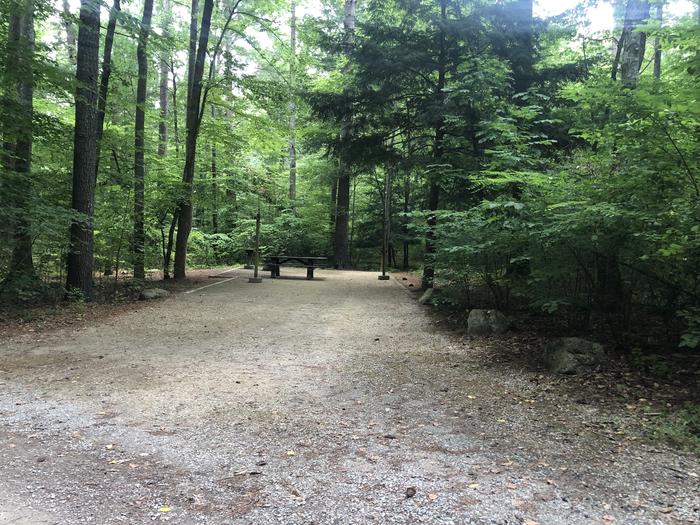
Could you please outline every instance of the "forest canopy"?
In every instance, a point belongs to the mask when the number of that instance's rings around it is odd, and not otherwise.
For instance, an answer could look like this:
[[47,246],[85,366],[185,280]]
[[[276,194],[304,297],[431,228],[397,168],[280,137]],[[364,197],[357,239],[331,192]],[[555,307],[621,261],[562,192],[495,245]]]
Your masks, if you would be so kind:
[[584,1],[556,14],[548,2],[493,0],[255,0],[107,0],[0,0],[2,178],[0,182],[0,296],[4,302],[36,302],[51,297],[100,301],[102,286],[127,272],[123,280],[185,278],[188,268],[240,263],[254,243],[256,215],[261,214],[263,252],[331,257],[335,268],[379,269],[385,236],[389,268],[420,272],[424,287],[440,289],[436,299],[453,308],[490,307],[548,314],[580,328],[608,321],[618,334],[695,348],[700,345],[700,13],[698,3],[657,0]]

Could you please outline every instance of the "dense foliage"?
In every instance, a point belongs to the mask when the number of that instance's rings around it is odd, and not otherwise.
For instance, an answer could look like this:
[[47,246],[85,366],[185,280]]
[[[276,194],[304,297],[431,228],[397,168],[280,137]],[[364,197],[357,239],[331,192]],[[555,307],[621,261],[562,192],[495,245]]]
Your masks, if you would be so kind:
[[[236,263],[253,243],[256,211],[261,210],[263,250],[322,255],[348,249],[337,264],[366,270],[380,266],[386,187],[390,189],[389,265],[395,268],[423,270],[424,284],[442,288],[441,300],[455,307],[490,306],[551,314],[581,330],[606,320],[623,344],[661,342],[690,347],[700,346],[700,10],[676,15],[664,1],[631,0],[616,2],[615,28],[594,33],[587,29],[587,3],[547,20],[535,17],[531,0],[360,0],[297,3],[278,0],[192,3],[192,10],[168,0],[156,1],[151,21],[146,2],[110,3],[82,0],[80,16],[75,5],[35,0],[0,0],[0,35],[3,155],[0,216],[0,275],[3,301],[29,301],[66,282],[66,262],[78,249],[76,232],[91,232],[88,275],[101,279],[145,266],[147,275],[169,277],[175,260],[175,278],[184,276],[177,265],[206,266]],[[84,147],[73,130],[94,125],[98,156],[93,209],[75,206],[84,190],[76,182]],[[99,78],[78,82],[86,60],[90,8],[101,10]],[[104,103],[104,129],[85,119],[80,107]],[[110,15],[115,23],[113,51],[104,57]],[[67,283],[89,299],[90,286],[71,279]],[[88,97],[107,76],[104,95]],[[146,123],[139,143],[138,113]]]

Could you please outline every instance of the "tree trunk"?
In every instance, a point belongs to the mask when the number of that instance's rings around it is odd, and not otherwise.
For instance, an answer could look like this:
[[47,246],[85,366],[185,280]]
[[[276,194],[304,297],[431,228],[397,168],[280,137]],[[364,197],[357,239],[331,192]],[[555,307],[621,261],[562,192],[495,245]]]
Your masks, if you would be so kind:
[[335,229],[336,222],[337,216],[336,212],[337,208],[337,199],[338,179],[334,178],[331,183],[330,188],[330,237],[329,241],[331,249],[334,249]]
[[[512,64],[513,72],[513,87],[515,93],[522,93],[527,91],[532,83],[534,75],[533,72],[533,0],[515,0],[512,6],[514,21],[513,33],[513,38],[515,45],[514,63]],[[527,103],[523,99],[522,104]]]
[[[167,121],[169,100],[168,95],[169,69],[169,60],[165,57],[166,51],[163,49],[159,64],[160,68],[159,75],[159,130],[158,155],[161,159],[166,156],[167,150],[168,134]],[[164,39],[169,38],[171,17],[170,10],[170,0],[163,0],[162,7],[163,11],[162,28],[162,35]]]
[[173,214],[173,216],[169,230],[168,236],[167,245],[164,258],[163,267],[164,279],[166,280],[170,279],[170,263],[172,256],[172,252],[174,241],[175,232],[178,221],[179,212],[179,208],[176,208]]
[[[661,63],[662,55],[661,44],[661,40],[659,36],[656,36],[654,43],[654,64],[653,75],[655,80],[660,80],[661,72]],[[660,30],[662,26],[663,18],[663,4],[658,4],[656,7],[655,18],[658,23],[659,29]]]
[[113,4],[110,10],[109,20],[105,37],[99,91],[98,98],[97,121],[97,135],[96,158],[95,177],[99,171],[99,167],[101,151],[101,144],[103,133],[107,99],[111,72],[111,59],[114,37],[118,15],[121,9],[120,4],[120,0],[113,0]]
[[173,107],[172,111],[173,119],[174,142],[176,155],[176,159],[180,160],[179,159],[180,149],[180,141],[178,125],[177,97],[177,78],[175,73],[174,66],[171,61],[172,85],[172,97]]
[[628,0],[625,16],[624,29],[625,36],[621,56],[621,80],[624,86],[634,88],[638,84],[640,69],[644,58],[646,42],[646,33],[635,30],[640,26],[649,18],[650,7],[648,1],[644,0]]
[[[349,247],[349,216],[350,194],[350,182],[351,176],[350,161],[347,149],[352,138],[352,110],[350,106],[350,96],[349,89],[345,88],[344,93],[347,106],[341,123],[340,136],[341,148],[337,196],[334,244],[334,263],[336,268],[342,269],[351,267]],[[356,20],[356,0],[345,0],[344,35],[343,46],[345,52],[348,56],[354,43],[354,36]],[[344,72],[349,73],[350,62]]]
[[6,84],[3,117],[4,152],[3,161],[8,177],[5,185],[0,186],[7,201],[16,211],[12,214],[13,246],[8,275],[3,285],[10,287],[20,286],[24,288],[37,279],[33,263],[30,212],[30,197],[32,190],[31,172],[33,137],[33,58],[35,41],[34,20],[34,0],[24,0],[10,16],[8,27],[8,38],[6,51],[5,78]]
[[296,98],[296,35],[296,0],[291,0],[291,17],[290,26],[291,38],[290,87],[291,93],[289,105],[290,114],[289,129],[290,134],[289,143],[290,170],[289,175],[289,197],[293,204],[296,198],[296,184],[297,170],[296,147],[296,121],[297,117]]
[[70,6],[68,0],[63,0],[62,5],[63,10],[61,14],[62,23],[66,34],[66,44],[69,60],[72,64],[76,64],[76,45],[75,34],[71,19]]
[[409,233],[408,229],[409,221],[408,217],[410,201],[410,172],[407,171],[404,178],[404,203],[403,210],[404,214],[403,223],[403,258],[402,269],[406,272],[409,268]]
[[80,19],[77,48],[76,71],[75,121],[73,163],[72,198],[72,210],[82,216],[72,222],[70,230],[70,248],[67,260],[67,289],[78,289],[86,299],[91,299],[93,264],[93,219],[95,188],[97,114],[96,106],[100,35],[100,3],[96,0],[81,0]]
[[145,0],[142,20],[140,26],[137,50],[138,76],[136,99],[135,128],[134,181],[134,196],[133,241],[132,250],[133,260],[134,280],[145,280],[145,240],[144,222],[145,165],[145,109],[147,93],[148,67],[147,47],[153,8],[153,0]]
[[[211,174],[212,182],[211,186],[212,190],[212,227],[213,233],[218,233],[218,224],[219,220],[218,205],[218,188],[217,179],[218,175],[217,162],[217,151],[215,142],[212,139],[211,150]],[[211,113],[212,121],[215,121],[216,117],[216,111],[214,106],[212,104]]]
[[[196,148],[200,124],[200,108],[203,88],[202,83],[209,36],[211,19],[213,8],[213,0],[205,0],[203,9],[199,41],[194,59],[190,56],[189,63],[192,69],[188,74],[189,84],[187,102],[186,121],[187,135],[185,149],[185,165],[183,173],[183,180],[185,188],[185,195],[179,206],[178,229],[176,237],[174,279],[184,279],[186,275],[187,244],[192,225],[192,184],[194,175]],[[191,40],[192,38],[192,25],[194,25],[196,34],[196,12],[197,0],[193,0],[192,9]],[[190,53],[194,52],[191,42],[190,47]]]
[[[434,131],[435,135],[433,147],[433,158],[437,161],[442,158],[444,151],[445,125],[444,110],[444,91],[446,83],[446,40],[445,29],[447,0],[440,0],[441,18],[442,23],[439,30],[438,57],[438,77],[435,89],[435,95],[439,112]],[[437,223],[437,216],[434,212],[438,210],[440,191],[438,175],[434,172],[430,174],[428,201],[428,209],[430,213],[427,219],[427,225],[425,249],[425,256],[422,283],[423,288],[432,288],[434,284],[435,267],[435,230]]]

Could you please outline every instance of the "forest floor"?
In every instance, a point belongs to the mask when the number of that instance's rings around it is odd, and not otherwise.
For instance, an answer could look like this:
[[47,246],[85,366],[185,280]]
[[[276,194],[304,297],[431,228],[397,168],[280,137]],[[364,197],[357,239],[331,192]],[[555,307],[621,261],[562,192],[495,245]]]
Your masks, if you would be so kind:
[[[317,280],[305,281],[302,270],[282,269],[287,278],[248,285],[246,271],[231,272],[233,279],[202,282],[203,288],[132,306],[96,320],[5,333],[0,344],[0,523],[25,524],[133,523],[162,522],[189,524],[358,524],[372,523],[579,524],[700,523],[700,457],[645,439],[641,424],[658,404],[673,403],[651,384],[639,397],[635,377],[561,378],[542,372],[536,359],[540,341],[509,338],[470,338],[442,327],[397,280],[378,281],[375,273],[319,271]],[[611,402],[608,390],[619,393]]]

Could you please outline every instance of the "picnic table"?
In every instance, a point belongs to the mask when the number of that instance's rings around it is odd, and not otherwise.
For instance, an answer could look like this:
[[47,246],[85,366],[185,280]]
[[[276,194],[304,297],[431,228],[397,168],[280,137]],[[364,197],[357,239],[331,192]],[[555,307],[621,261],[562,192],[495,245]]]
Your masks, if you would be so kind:
[[295,262],[299,263],[307,269],[307,279],[310,280],[314,278],[314,270],[322,267],[323,262],[328,260],[328,257],[303,256],[275,255],[270,255],[265,258],[265,269],[271,271],[271,278],[275,278],[280,276],[280,266],[291,262]]

